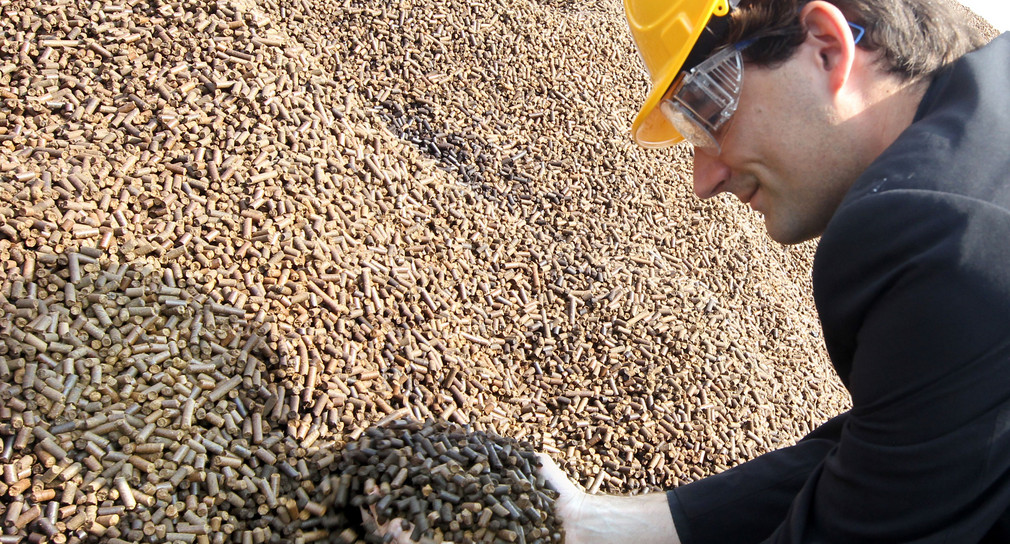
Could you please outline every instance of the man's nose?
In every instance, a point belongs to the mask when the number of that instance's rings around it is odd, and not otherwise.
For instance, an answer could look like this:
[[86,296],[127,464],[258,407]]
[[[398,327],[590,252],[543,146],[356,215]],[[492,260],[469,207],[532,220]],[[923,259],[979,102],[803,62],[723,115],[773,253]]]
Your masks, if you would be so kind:
[[696,147],[694,155],[694,190],[697,196],[703,199],[709,198],[726,190],[725,183],[730,178],[731,172],[729,166],[720,160],[715,151]]

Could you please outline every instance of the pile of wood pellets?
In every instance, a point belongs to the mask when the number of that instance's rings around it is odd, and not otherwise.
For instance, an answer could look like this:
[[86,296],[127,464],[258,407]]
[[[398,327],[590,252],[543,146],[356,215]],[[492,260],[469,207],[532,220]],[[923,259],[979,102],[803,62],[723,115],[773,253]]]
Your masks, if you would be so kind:
[[[761,219],[727,197],[701,202],[690,194],[690,150],[644,151],[631,143],[627,127],[648,86],[617,0],[572,3],[541,0],[187,0],[143,1],[0,0],[0,520],[0,542],[348,542],[377,540],[346,505],[381,506],[380,518],[407,511],[421,539],[556,541],[548,502],[541,504],[537,476],[525,466],[531,451],[546,452],[591,492],[638,493],[693,481],[795,440],[848,404],[822,350],[808,279],[813,245],[783,248],[766,239]],[[424,458],[463,465],[497,440],[460,443],[460,435],[522,441],[507,471],[475,471],[463,471],[498,499],[454,491],[454,468],[432,480],[446,485],[412,501],[399,458],[382,459],[386,471],[363,476],[353,498],[340,472],[374,443],[390,449],[414,431],[445,434]]]

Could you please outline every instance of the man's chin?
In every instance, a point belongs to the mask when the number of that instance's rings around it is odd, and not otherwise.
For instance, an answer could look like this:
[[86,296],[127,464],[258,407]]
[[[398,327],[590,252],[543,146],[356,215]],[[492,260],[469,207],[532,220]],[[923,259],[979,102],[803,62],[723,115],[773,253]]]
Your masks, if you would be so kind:
[[766,227],[766,231],[771,239],[780,244],[787,245],[796,245],[813,239],[820,235],[818,233],[811,234],[801,231],[777,228],[769,220],[769,216],[764,216]]
[[776,221],[775,217],[758,211],[762,215],[766,227],[766,231],[770,238],[776,242],[785,245],[791,245],[800,243],[810,239],[803,236],[787,225],[783,225]]

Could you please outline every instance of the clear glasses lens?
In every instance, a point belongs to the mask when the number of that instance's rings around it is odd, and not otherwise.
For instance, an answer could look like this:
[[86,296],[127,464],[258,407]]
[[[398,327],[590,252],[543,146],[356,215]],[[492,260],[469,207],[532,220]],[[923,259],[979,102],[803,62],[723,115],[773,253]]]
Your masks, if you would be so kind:
[[660,109],[683,137],[697,147],[719,148],[717,136],[718,131],[732,116],[738,105],[743,73],[743,61],[739,50],[734,47],[729,47],[714,55],[691,70],[679,83],[674,85],[670,96],[662,101]]
[[659,106],[669,121],[681,135],[687,141],[696,147],[709,148],[715,149],[719,147],[718,142],[710,132],[699,121],[697,115],[681,103],[670,100],[664,100]]

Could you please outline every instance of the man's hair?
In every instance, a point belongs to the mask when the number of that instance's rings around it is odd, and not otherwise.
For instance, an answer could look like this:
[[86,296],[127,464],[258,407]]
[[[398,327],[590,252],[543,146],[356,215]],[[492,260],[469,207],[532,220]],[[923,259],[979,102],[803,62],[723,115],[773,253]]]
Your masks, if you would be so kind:
[[[857,47],[879,53],[879,61],[886,72],[894,74],[907,81],[930,77],[944,67],[986,43],[982,35],[953,10],[950,0],[828,0],[842,12],[848,21],[865,28],[865,34]],[[768,67],[788,60],[805,40],[806,32],[799,19],[800,11],[810,0],[742,0],[730,21],[729,44],[755,37],[759,38],[743,52],[747,62]]]

